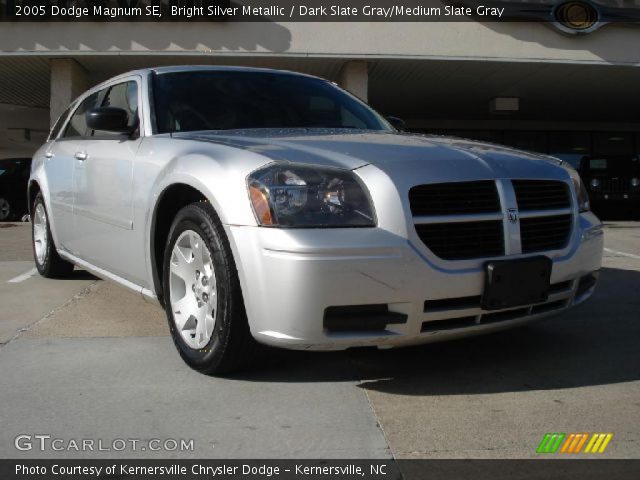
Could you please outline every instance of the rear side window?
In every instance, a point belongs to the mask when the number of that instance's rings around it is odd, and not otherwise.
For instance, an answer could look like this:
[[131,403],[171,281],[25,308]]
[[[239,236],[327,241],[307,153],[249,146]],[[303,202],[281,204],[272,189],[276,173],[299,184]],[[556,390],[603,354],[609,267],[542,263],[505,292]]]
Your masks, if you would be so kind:
[[[102,103],[101,107],[117,107],[128,113],[128,127],[134,127],[138,122],[138,89],[136,81],[131,81],[122,83],[110,87]],[[121,134],[114,132],[94,131],[92,135],[99,136],[120,136]]]
[[100,92],[95,92],[81,102],[77,109],[74,112],[68,123],[63,136],[64,138],[83,137],[88,136],[88,131],[86,121],[86,112],[95,107]]

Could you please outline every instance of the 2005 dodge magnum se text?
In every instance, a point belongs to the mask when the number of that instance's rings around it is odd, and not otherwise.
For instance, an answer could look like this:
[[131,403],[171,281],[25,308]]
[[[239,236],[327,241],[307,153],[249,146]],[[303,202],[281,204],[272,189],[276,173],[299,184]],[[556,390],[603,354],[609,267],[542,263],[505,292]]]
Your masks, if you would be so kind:
[[78,98],[56,123],[47,142],[34,156],[29,188],[35,262],[42,276],[68,276],[74,264],[131,288],[164,304],[174,342],[186,363],[204,372],[222,374],[245,365],[256,342],[294,349],[334,350],[357,346],[393,347],[442,340],[514,326],[563,310],[588,298],[593,292],[602,258],[603,239],[600,221],[590,212],[586,192],[575,169],[554,158],[466,140],[401,133],[359,100],[325,80],[301,74],[248,68],[174,67],[130,72],[99,85]]

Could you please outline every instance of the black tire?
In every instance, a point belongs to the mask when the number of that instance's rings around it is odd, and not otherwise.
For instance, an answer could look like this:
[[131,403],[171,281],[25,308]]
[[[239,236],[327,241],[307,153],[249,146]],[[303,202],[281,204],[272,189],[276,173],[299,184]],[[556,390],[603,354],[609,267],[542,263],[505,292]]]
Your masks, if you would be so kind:
[[[229,243],[218,216],[208,202],[198,202],[187,206],[180,210],[173,221],[166,243],[163,266],[163,285],[165,310],[173,340],[183,360],[194,369],[206,374],[221,375],[232,373],[249,366],[256,349],[256,343],[250,332],[237,271]],[[194,349],[187,344],[177,330],[171,306],[170,262],[174,246],[179,237],[185,230],[192,230],[200,236],[208,247],[216,276],[217,298],[216,320],[213,332],[207,345],[199,349]]]
[[0,197],[0,221],[12,221],[14,213],[12,207],[11,203],[8,198],[4,197]]
[[38,193],[34,201],[32,208],[32,215],[35,216],[36,210],[40,204],[45,211],[46,234],[46,242],[44,242],[44,255],[40,262],[36,253],[35,230],[35,225],[33,217],[32,219],[32,248],[35,263],[39,273],[43,276],[49,278],[62,278],[69,277],[74,269],[74,265],[59,256],[51,234],[49,220],[49,216],[41,193]]

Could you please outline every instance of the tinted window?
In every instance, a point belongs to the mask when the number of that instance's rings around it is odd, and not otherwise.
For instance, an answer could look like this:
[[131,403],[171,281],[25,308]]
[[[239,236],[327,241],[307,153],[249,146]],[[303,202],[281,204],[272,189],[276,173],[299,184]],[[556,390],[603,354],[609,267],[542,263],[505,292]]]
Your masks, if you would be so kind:
[[[110,87],[101,105],[103,107],[116,107],[124,110],[128,115],[128,126],[132,127],[138,123],[138,89],[136,81],[130,81]],[[93,131],[92,135],[98,135],[102,136],[107,135],[117,136],[122,135],[116,132]]]
[[608,160],[605,158],[591,158],[593,159],[589,159],[588,166],[589,169],[594,170],[606,170],[608,167]]
[[73,137],[81,137],[87,135],[86,112],[91,109],[94,108],[98,98],[99,92],[95,92],[85,99],[78,107],[73,114],[67,125],[66,129],[63,136],[66,138]]
[[196,72],[180,72],[156,75],[154,82],[154,91],[157,125],[157,130],[161,133],[174,131],[219,130],[255,128],[350,128],[380,130],[389,130],[386,122],[377,114],[365,105],[326,81],[302,76],[265,72],[200,71]]

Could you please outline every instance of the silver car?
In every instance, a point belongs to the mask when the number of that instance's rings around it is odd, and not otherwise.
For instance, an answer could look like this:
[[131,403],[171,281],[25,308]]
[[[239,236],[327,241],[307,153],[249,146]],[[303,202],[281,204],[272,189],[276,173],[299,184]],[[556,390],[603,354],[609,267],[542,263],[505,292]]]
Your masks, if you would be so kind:
[[247,68],[173,67],[133,71],[104,82],[78,98],[59,119],[45,144],[35,153],[29,185],[34,255],[38,270],[46,277],[68,276],[76,265],[121,284],[164,306],[175,345],[186,362],[198,370],[221,375],[247,364],[257,343],[295,349],[333,350],[359,346],[394,347],[455,338],[515,326],[566,310],[590,297],[602,262],[603,241],[601,223],[590,211],[587,195],[576,171],[557,159],[489,144],[451,138],[402,133],[365,104],[326,80],[296,73]]

